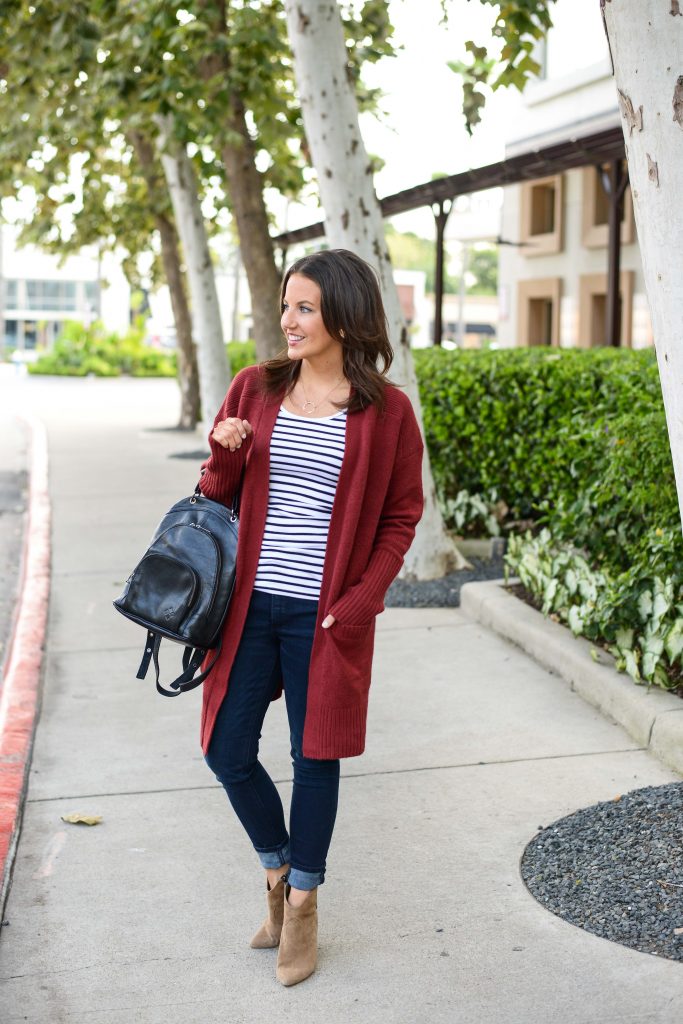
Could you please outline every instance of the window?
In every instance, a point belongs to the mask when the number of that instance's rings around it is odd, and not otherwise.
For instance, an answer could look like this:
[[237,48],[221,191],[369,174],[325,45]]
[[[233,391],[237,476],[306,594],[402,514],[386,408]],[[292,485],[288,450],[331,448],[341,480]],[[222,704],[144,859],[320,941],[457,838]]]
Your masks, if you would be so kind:
[[521,196],[521,224],[520,233],[522,242],[527,243],[521,251],[527,257],[560,252],[562,248],[563,184],[562,174],[522,184]]
[[555,187],[550,184],[531,185],[530,234],[535,235],[547,234],[554,231],[555,223]]
[[94,311],[97,307],[98,303],[99,289],[99,281],[86,281],[84,284],[86,302],[89,308]]
[[16,309],[18,302],[18,283],[16,279],[5,279],[4,284],[4,299],[6,308]]
[[518,284],[518,330],[517,345],[522,346],[540,346],[559,345],[559,336],[561,284],[561,278],[549,278],[523,281]]
[[52,281],[26,280],[27,309],[34,310],[77,311],[76,292],[76,281]]
[[[583,347],[597,347],[609,345],[606,332],[607,288],[607,274],[591,274],[579,276],[579,333],[578,344]],[[632,327],[633,271],[622,271],[620,275],[620,303],[621,311],[620,334],[620,343],[622,347],[630,347]]]
[[[606,247],[608,243],[608,229],[609,201],[601,181],[600,170],[595,166],[583,168],[582,195],[582,239],[584,246],[591,248]],[[624,198],[621,228],[621,244],[631,244],[634,239],[634,216],[630,186],[627,186]]]
[[36,348],[37,340],[37,323],[33,321],[24,321],[23,326],[23,346],[24,350],[32,350]]
[[15,320],[4,320],[4,343],[7,347],[16,348],[18,343],[18,322]]

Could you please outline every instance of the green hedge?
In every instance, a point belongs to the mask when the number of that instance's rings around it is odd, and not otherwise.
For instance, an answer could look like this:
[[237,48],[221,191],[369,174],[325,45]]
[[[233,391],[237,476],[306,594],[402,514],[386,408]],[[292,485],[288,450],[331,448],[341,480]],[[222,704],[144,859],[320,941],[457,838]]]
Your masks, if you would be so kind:
[[458,492],[483,493],[502,488],[501,494],[509,509],[506,520],[521,520],[537,517],[540,505],[574,490],[573,482],[584,473],[584,463],[594,447],[585,432],[601,418],[632,410],[634,404],[661,402],[656,364],[650,351],[514,349],[483,352],[462,352],[431,349],[415,352],[426,431],[437,488],[443,500],[454,499]]
[[116,377],[125,374],[137,377],[168,377],[176,375],[175,356],[165,354],[144,344],[144,331],[141,324],[137,324],[122,336],[106,330],[100,321],[88,326],[76,321],[68,321],[50,351],[42,355],[33,363],[28,364],[29,373],[39,375]]
[[[171,377],[177,374],[175,353],[167,354],[144,344],[144,331],[142,322],[133,327],[123,336],[105,330],[102,324],[97,322],[88,327],[77,321],[68,321],[50,351],[40,356],[36,362],[28,365],[29,373],[43,375],[116,377],[125,374],[136,377]],[[226,347],[233,375],[245,366],[250,365],[256,361],[254,341],[228,343]]]
[[448,352],[433,350],[415,353],[427,438],[439,498],[451,525],[463,532],[506,533],[510,538],[507,563],[547,614],[553,612],[576,632],[606,644],[635,680],[680,687],[683,644],[683,539],[656,360],[653,351],[517,349],[491,352]]

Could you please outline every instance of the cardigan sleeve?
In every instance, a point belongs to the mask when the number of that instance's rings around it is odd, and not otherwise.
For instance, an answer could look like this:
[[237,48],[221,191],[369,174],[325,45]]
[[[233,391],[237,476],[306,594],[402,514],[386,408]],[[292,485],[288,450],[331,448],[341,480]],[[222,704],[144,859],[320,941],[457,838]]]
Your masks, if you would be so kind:
[[389,586],[398,573],[415,534],[415,530],[423,511],[422,465],[423,447],[416,421],[410,431],[411,441],[418,443],[405,455],[399,446],[368,565],[359,582],[349,589],[329,608],[328,613],[347,625],[359,625],[370,620],[384,609],[384,597]]
[[213,430],[218,423],[227,418],[239,416],[240,400],[250,368],[245,368],[236,375],[231,384],[225,399],[215,418],[209,437],[211,455],[201,466],[200,488],[203,495],[224,504],[229,505],[237,488],[250,446],[254,435],[249,435],[241,447],[232,452],[213,439]]

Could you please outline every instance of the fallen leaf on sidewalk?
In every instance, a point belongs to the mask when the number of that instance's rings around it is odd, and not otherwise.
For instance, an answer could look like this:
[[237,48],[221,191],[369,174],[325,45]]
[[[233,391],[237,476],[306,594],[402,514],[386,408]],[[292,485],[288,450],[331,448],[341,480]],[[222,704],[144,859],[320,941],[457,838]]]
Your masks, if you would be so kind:
[[76,812],[61,816],[61,820],[67,823],[88,825],[89,826],[93,826],[102,822],[102,815],[89,815]]
[[674,935],[678,936],[679,935],[683,935],[683,927],[676,927],[678,928],[674,928]]

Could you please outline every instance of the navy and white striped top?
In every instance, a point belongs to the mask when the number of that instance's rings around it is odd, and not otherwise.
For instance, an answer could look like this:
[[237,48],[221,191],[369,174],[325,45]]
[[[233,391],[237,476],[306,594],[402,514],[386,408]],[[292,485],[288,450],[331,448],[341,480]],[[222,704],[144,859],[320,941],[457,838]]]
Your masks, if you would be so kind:
[[270,448],[270,477],[268,509],[264,535],[254,585],[256,590],[314,600],[319,598],[330,519],[345,447],[346,409],[329,417],[314,419],[293,414],[281,406],[273,431]]

